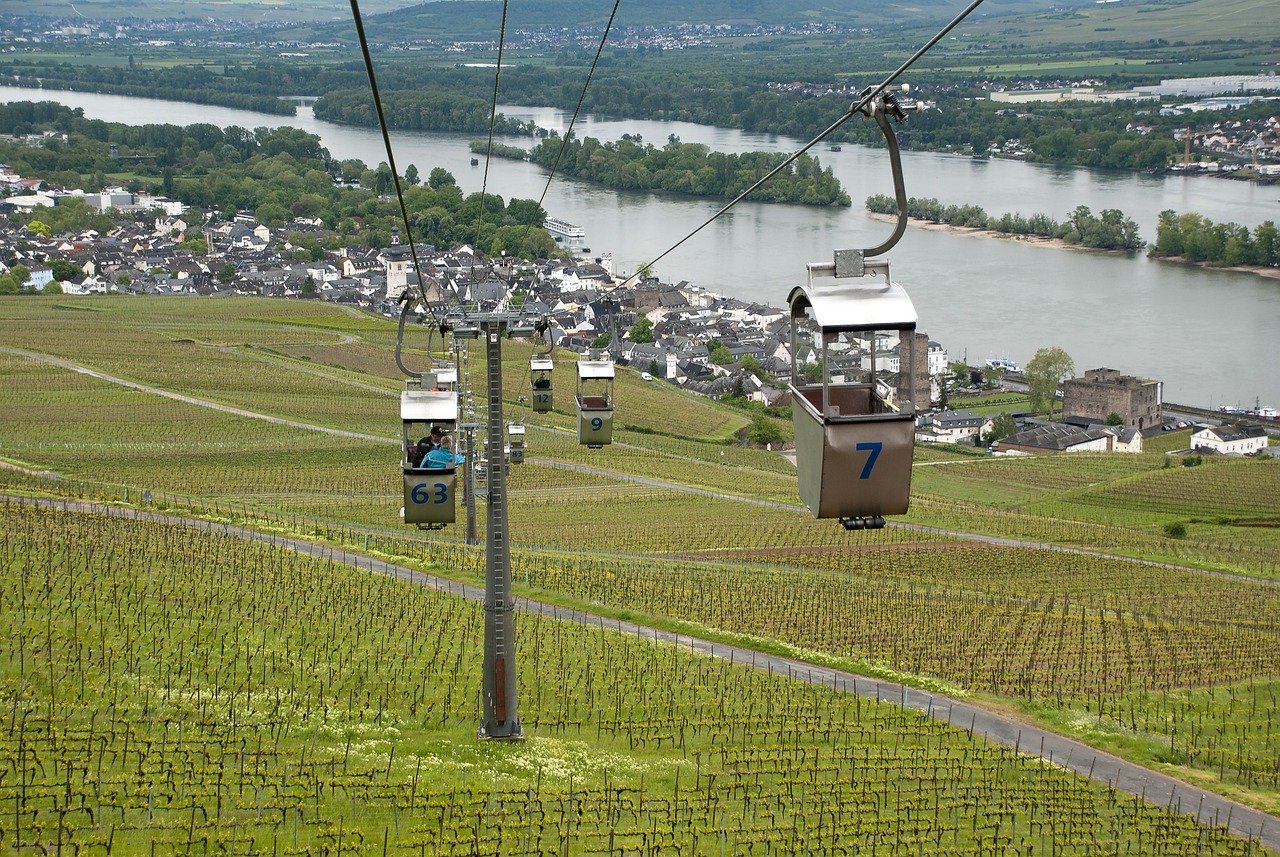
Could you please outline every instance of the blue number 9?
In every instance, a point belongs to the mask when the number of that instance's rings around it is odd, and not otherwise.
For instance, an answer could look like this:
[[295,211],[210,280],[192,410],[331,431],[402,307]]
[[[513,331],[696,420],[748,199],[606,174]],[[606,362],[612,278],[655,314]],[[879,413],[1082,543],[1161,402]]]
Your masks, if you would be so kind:
[[604,423],[600,417],[596,417],[591,419],[591,427],[593,431],[600,431]]

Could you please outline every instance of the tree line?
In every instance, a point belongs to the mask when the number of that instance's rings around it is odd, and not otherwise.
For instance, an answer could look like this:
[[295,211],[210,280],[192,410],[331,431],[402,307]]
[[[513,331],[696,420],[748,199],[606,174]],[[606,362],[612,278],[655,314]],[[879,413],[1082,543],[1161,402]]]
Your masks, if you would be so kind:
[[296,107],[292,102],[281,100],[274,92],[289,91],[249,85],[229,71],[220,76],[200,65],[157,68],[141,67],[113,67],[18,60],[6,64],[6,71],[13,79],[5,82],[10,85],[23,86],[32,85],[44,90],[86,91],[136,97],[173,100],[247,110],[274,115],[296,115]]
[[1221,266],[1253,266],[1280,267],[1280,232],[1273,221],[1264,221],[1251,231],[1246,227],[1232,222],[1217,223],[1196,213],[1178,214],[1171,210],[1164,210],[1159,215],[1156,238],[1148,254],[1154,257],[1174,257]]
[[[1137,224],[1117,209],[1107,209],[1095,216],[1087,206],[1078,206],[1061,222],[1041,212],[1027,217],[1019,213],[1006,213],[999,216],[988,215],[980,205],[944,205],[935,198],[911,198],[907,202],[908,216],[932,222],[962,227],[983,228],[1004,234],[1033,236],[1060,240],[1067,244],[1099,249],[1137,250],[1144,246],[1138,232]],[[897,215],[898,207],[894,197],[879,194],[868,197],[865,202],[867,210],[874,213]]]
[[[389,127],[413,130],[477,133],[489,131],[491,120],[495,134],[532,136],[539,130],[534,123],[509,118],[499,114],[491,119],[491,105],[486,99],[458,93],[413,90],[381,92],[383,111]],[[329,93],[319,98],[313,105],[314,115],[319,119],[353,125],[377,127],[378,119],[369,89],[343,90]]]
[[[662,148],[644,143],[639,136],[624,135],[618,142],[602,142],[594,138],[569,139],[561,155],[561,141],[557,136],[542,140],[530,155],[532,161],[549,170],[558,163],[557,172],[597,183],[616,190],[661,190],[701,196],[735,198],[787,159],[784,153],[756,152],[729,154],[712,151],[706,145],[680,142],[674,134]],[[827,206],[851,206],[851,199],[830,170],[808,155],[802,155],[751,194],[754,201],[794,203]]]
[[[553,63],[517,65],[503,69],[503,96],[516,103],[574,109],[582,97],[581,111],[601,116],[680,121],[811,139],[848,113],[848,96],[770,89],[767,70],[748,64],[737,74],[717,65],[703,66],[668,52],[662,58],[633,55],[605,58],[586,93],[582,93],[578,57],[566,54]],[[1026,160],[1132,170],[1161,170],[1182,153],[1182,145],[1172,137],[1174,127],[1204,125],[1221,119],[1211,113],[1167,117],[1133,102],[1097,103],[1069,102],[1009,106],[988,100],[988,93],[969,80],[934,75],[921,93],[940,107],[915,116],[899,130],[899,141],[906,149],[987,153],[1016,140]],[[359,64],[309,65],[264,62],[251,65],[228,64],[219,75],[198,65],[157,69],[40,63],[21,57],[0,66],[23,80],[43,77],[48,87],[170,98],[278,113],[294,113],[293,104],[274,99],[280,92],[303,92],[323,96],[315,108],[317,117],[369,126],[376,122],[365,74]],[[396,128],[474,133],[486,129],[493,85],[492,69],[431,67],[429,82],[419,63],[394,63],[379,72],[385,107]],[[882,146],[880,132],[871,122],[844,122],[828,140]],[[533,133],[516,120],[501,120],[512,125],[502,133]],[[822,79],[831,69],[817,67],[803,70]],[[1232,116],[1252,118],[1251,108],[1243,108]]]

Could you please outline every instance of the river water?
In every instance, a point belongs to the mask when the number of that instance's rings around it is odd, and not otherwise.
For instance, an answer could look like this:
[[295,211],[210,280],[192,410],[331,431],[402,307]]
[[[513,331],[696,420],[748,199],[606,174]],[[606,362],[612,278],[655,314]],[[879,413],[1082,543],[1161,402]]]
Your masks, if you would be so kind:
[[[1007,356],[1022,364],[1043,346],[1061,346],[1080,370],[1103,366],[1163,380],[1167,400],[1202,406],[1280,406],[1280,280],[1153,261],[1141,255],[1112,255],[1032,246],[1012,240],[985,239],[912,228],[890,254],[894,277],[908,288],[925,329],[953,358],[978,363],[991,356]],[[691,283],[725,295],[782,306],[790,287],[802,281],[809,261],[830,261],[834,249],[874,246],[891,226],[868,218],[859,205],[868,194],[892,192],[886,152],[847,144],[837,153],[818,146],[810,152],[833,170],[856,203],[850,210],[744,202],[700,229],[724,204],[720,201],[641,193],[621,193],[558,177],[547,187],[546,171],[525,162],[501,160],[470,166],[469,135],[397,132],[392,141],[398,170],[413,162],[423,176],[439,165],[454,174],[465,193],[483,189],[505,197],[540,199],[550,215],[583,225],[594,254],[612,253],[616,271],[630,272],[662,255],[654,268],[664,281]],[[1078,205],[1120,209],[1139,224],[1142,238],[1153,241],[1158,213],[1166,208],[1253,227],[1264,220],[1280,221],[1280,187],[1202,176],[1150,176],[923,153],[903,153],[908,194],[982,206],[990,213],[1045,213],[1060,220]],[[360,158],[371,166],[387,159],[379,132],[322,122],[302,107],[297,117],[276,117],[233,109],[117,96],[0,87],[0,102],[48,99],[84,109],[86,117],[115,122],[234,125],[249,128],[287,124],[317,134],[335,158]],[[580,116],[574,133],[611,141],[627,132],[660,147],[672,135],[722,151],[796,151],[805,141],[683,123],[646,121],[605,121]],[[503,113],[563,131],[571,117],[553,108],[505,107]],[[528,147],[528,138],[502,141]]]

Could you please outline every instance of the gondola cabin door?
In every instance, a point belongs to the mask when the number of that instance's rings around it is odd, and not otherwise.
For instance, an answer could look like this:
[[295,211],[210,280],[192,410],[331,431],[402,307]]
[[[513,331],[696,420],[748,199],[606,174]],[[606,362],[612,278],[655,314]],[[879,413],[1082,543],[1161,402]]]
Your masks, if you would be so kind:
[[401,395],[403,459],[403,518],[406,523],[425,528],[439,528],[455,522],[456,494],[459,487],[457,473],[461,458],[455,451],[454,445],[458,415],[457,394],[447,379],[425,375],[422,381],[411,381]]

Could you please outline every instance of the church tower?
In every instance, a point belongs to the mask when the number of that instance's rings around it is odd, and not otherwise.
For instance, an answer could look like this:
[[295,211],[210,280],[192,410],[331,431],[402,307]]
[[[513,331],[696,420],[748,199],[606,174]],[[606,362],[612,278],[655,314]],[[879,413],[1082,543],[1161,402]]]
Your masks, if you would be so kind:
[[411,257],[409,247],[400,243],[400,236],[398,227],[393,226],[391,233],[391,245],[383,250],[380,255],[385,265],[387,288],[387,298],[391,301],[399,301],[408,285],[408,265]]

